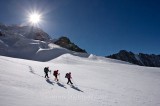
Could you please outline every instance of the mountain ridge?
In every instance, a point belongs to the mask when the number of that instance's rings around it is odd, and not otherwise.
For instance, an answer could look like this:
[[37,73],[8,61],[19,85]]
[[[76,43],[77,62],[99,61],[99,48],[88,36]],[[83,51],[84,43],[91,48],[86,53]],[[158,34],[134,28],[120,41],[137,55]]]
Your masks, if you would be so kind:
[[122,50],[117,53],[112,55],[106,56],[108,58],[116,59],[124,61],[138,65],[143,66],[156,67],[160,67],[160,55],[150,54],[146,54],[142,53],[136,54],[132,52],[129,52],[125,50]]

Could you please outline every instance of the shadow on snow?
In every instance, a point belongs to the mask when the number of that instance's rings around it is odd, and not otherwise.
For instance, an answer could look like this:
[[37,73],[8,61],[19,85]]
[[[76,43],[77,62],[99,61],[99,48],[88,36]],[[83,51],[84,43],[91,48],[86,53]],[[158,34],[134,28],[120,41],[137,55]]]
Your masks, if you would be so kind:
[[55,82],[53,82],[48,79],[46,79],[46,82],[52,85],[55,85],[53,83]]
[[77,87],[73,85],[71,85],[71,89],[72,87],[75,91],[76,90],[80,92],[85,92],[81,90]]
[[59,82],[57,82],[57,85],[66,89],[68,89],[64,86],[66,85],[64,85]]

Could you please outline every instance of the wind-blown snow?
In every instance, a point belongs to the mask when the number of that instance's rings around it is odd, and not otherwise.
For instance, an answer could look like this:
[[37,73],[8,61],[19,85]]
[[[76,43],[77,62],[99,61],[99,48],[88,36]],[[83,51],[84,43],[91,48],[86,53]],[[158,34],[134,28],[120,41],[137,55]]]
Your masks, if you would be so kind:
[[[117,61],[110,59],[104,59],[92,55],[87,58],[80,57],[74,56],[70,54],[63,54],[63,55],[48,62],[41,62],[19,59],[1,56],[0,57],[0,106],[159,106],[160,104],[159,97],[160,99],[160,91],[159,93],[160,85],[160,68],[154,68],[144,67],[122,63],[121,61]],[[56,69],[60,69],[60,77],[59,75],[60,82],[58,83],[53,80],[55,78],[49,73],[50,78],[48,80],[43,77],[44,75],[43,68],[48,65],[52,71]],[[66,84],[67,80],[68,79],[64,78],[66,72],[72,72],[73,82],[76,87],[72,87]]]

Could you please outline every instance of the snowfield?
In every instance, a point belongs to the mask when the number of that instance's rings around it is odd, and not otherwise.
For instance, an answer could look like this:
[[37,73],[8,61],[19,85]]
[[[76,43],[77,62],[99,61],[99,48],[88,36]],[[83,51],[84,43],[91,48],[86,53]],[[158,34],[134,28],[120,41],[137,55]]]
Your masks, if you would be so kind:
[[[20,59],[1,56],[0,57],[0,106],[160,106],[160,91],[159,93],[160,85],[160,68],[142,67],[119,61],[95,56],[91,55],[87,58],[82,57],[74,56],[70,54],[64,54],[50,61],[46,62],[42,62]],[[66,84],[67,80],[64,76],[68,72],[72,72],[74,87]],[[52,73],[49,73],[50,78],[45,80],[43,68],[48,65]],[[59,83],[55,82],[52,74],[57,68],[60,72]]]

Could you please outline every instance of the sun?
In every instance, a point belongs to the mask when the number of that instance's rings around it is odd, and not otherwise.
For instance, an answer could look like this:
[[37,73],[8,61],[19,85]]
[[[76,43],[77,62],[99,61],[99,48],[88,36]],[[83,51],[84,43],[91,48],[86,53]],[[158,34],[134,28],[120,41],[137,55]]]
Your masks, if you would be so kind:
[[27,11],[26,9],[25,15],[26,13],[25,23],[23,24],[26,24],[30,26],[39,27],[41,27],[44,23],[45,25],[46,20],[45,22],[45,18],[46,12],[45,11],[41,11],[37,9],[28,9]]
[[39,24],[41,20],[41,15],[37,13],[33,13],[29,15],[29,22],[31,22],[33,24]]

